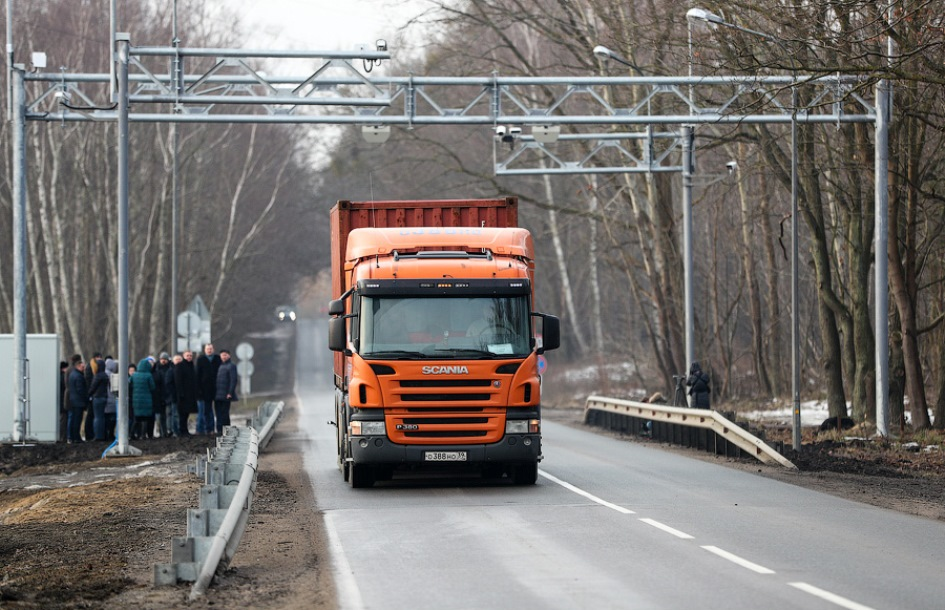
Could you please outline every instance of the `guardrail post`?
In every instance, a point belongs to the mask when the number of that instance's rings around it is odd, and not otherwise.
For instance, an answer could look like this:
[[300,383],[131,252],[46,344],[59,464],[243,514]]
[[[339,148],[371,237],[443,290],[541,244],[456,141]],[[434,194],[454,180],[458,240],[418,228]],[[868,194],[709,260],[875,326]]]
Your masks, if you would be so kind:
[[[196,582],[191,593],[191,600],[202,594],[217,571],[227,566],[235,551],[246,524],[256,489],[256,474],[261,434],[254,428],[228,426],[217,440],[217,447],[205,457],[198,457],[190,470],[204,479],[205,483],[200,490],[197,509],[187,509],[187,536],[172,538],[172,562],[154,564],[154,585],[173,585],[180,581]],[[267,439],[271,436],[274,425],[282,411],[284,403],[269,403],[264,412],[269,415],[264,423]]]

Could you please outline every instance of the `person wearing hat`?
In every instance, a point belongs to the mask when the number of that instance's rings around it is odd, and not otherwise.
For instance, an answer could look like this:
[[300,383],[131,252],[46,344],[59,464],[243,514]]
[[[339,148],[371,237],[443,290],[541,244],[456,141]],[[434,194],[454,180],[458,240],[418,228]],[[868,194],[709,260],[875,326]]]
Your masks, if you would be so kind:
[[155,394],[153,402],[156,423],[158,428],[158,433],[161,438],[165,438],[170,436],[175,432],[174,428],[169,425],[169,419],[167,411],[167,400],[165,388],[165,383],[168,371],[172,368],[168,352],[161,352],[157,362],[154,366],[152,373],[155,383]]
[[702,369],[699,362],[694,361],[691,366],[686,383],[689,388],[688,394],[693,397],[691,407],[702,409],[710,409],[710,378]]

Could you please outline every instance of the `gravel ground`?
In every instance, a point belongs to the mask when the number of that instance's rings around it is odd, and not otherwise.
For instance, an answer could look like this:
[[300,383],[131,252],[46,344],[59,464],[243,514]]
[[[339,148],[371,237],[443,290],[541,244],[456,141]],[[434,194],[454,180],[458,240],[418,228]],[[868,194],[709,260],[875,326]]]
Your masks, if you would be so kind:
[[235,558],[202,599],[189,602],[190,582],[173,587],[153,587],[153,565],[171,560],[171,537],[186,535],[186,509],[196,508],[201,480],[186,469],[216,441],[206,437],[141,440],[131,443],[146,453],[142,457],[99,459],[105,444],[0,446],[0,608],[99,608],[130,607],[145,609],[222,607],[323,609],[335,607],[333,587],[320,559],[326,556],[321,518],[313,509],[314,499],[302,462],[303,449],[295,427],[296,409],[289,403],[270,446],[260,454],[256,498]]
[[[257,493],[248,526],[233,562],[201,599],[189,602],[190,583],[169,587],[153,587],[153,564],[170,561],[172,537],[185,535],[186,509],[196,507],[200,480],[186,468],[216,443],[207,437],[157,439],[133,443],[146,454],[136,458],[99,458],[105,445],[40,445],[33,447],[0,446],[0,601],[2,608],[89,608],[134,607],[142,609],[228,607],[271,609],[324,609],[336,607],[321,515],[314,510],[314,495],[302,462],[305,440],[298,434],[294,401],[290,400],[271,444],[260,454]],[[945,520],[945,456],[941,450],[909,449],[861,441],[818,439],[809,434],[803,453],[788,456],[799,468],[798,472],[666,446],[666,451],[675,451],[843,497],[928,518]],[[580,409],[545,409],[546,418],[584,428]],[[629,442],[654,442],[647,439],[625,438]],[[594,427],[595,433],[611,434]]]

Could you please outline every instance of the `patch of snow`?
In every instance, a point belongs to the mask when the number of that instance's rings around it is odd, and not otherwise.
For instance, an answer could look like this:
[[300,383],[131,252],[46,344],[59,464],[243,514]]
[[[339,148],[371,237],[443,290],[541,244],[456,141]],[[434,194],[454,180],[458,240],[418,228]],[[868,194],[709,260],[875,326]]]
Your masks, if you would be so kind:
[[[739,415],[753,421],[772,422],[790,425],[793,421],[793,406],[789,404],[778,408],[767,410],[759,410],[742,413]],[[818,426],[829,417],[828,407],[826,401],[810,401],[800,403],[801,426]]]
[[130,470],[142,468],[148,466],[154,465],[157,462],[151,461],[148,461],[137,464],[133,464],[125,467]]

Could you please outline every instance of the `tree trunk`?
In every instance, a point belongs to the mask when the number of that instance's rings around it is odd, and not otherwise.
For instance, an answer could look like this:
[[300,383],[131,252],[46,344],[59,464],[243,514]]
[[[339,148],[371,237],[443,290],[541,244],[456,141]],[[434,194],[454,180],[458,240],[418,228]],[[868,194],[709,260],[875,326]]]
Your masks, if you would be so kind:
[[[759,180],[759,205],[763,238],[765,267],[764,274],[766,297],[765,301],[768,324],[768,329],[765,335],[765,346],[764,355],[770,363],[770,367],[766,367],[769,377],[768,385],[773,395],[778,396],[784,391],[785,385],[782,375],[783,366],[782,347],[786,342],[779,340],[783,335],[782,313],[778,282],[778,259],[775,248],[776,241],[770,219],[772,214],[769,203],[769,188],[765,173],[761,173]],[[782,247],[785,242],[782,231]],[[782,260],[788,260],[786,255]]]
[[576,310],[572,288],[567,264],[567,260],[562,243],[557,215],[554,191],[552,187],[550,175],[545,174],[542,176],[545,195],[545,200],[548,205],[548,223],[557,269],[568,320],[570,320],[571,334],[578,346],[579,354],[587,354],[588,346],[580,325],[581,318]]
[[[888,271],[890,288],[899,314],[903,362],[913,427],[917,429],[929,428],[930,424],[919,347],[915,300],[917,287],[915,281],[916,265],[914,228],[916,220],[915,190],[911,185],[914,178],[913,158],[910,152],[914,143],[908,141],[913,134],[907,134],[899,149],[905,149],[906,177],[905,184],[900,183],[896,172],[890,171],[890,191],[888,235]],[[905,227],[900,227],[900,217],[905,219]],[[905,251],[905,257],[900,252],[900,243]]]
[[599,356],[605,352],[602,317],[601,294],[598,276],[598,240],[597,229],[599,206],[599,201],[597,191],[597,181],[595,176],[591,176],[591,182],[588,195],[589,228],[588,251],[588,275],[591,294],[592,324],[594,335],[594,351]]
[[[764,322],[754,254],[756,249],[754,233],[755,224],[754,219],[756,213],[750,204],[747,189],[747,181],[741,177],[741,172],[737,170],[737,181],[741,227],[742,252],[741,256],[746,284],[751,326],[751,341],[757,380],[761,385],[761,390],[769,396],[773,396],[765,355],[765,335],[763,327]],[[737,156],[739,167],[746,167],[747,157],[744,143],[739,143]],[[761,214],[762,226],[766,225],[765,216]]]

